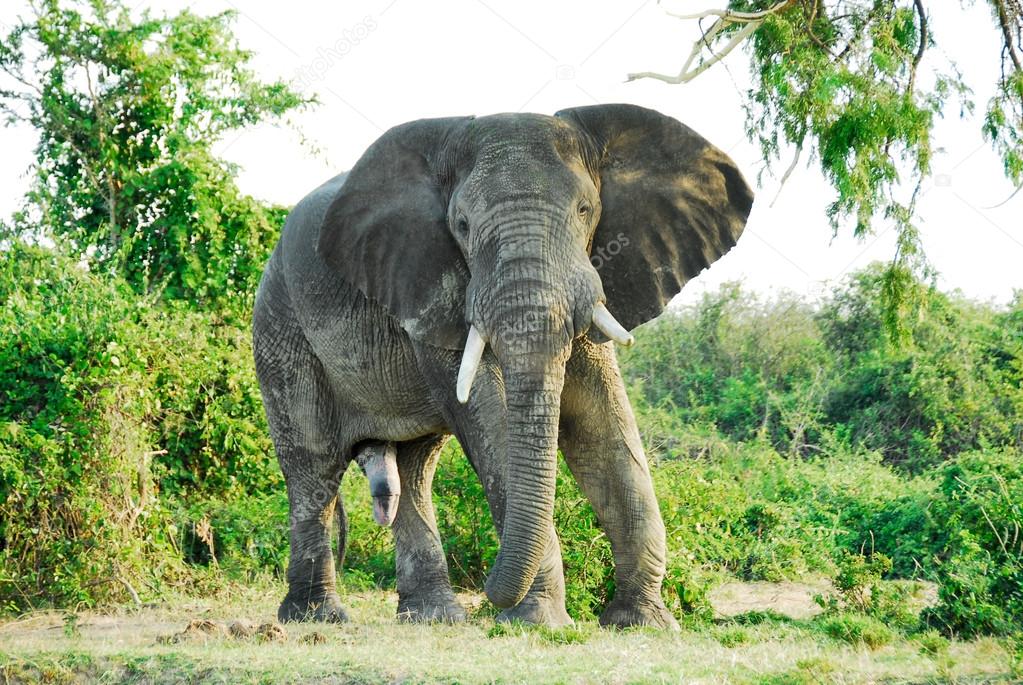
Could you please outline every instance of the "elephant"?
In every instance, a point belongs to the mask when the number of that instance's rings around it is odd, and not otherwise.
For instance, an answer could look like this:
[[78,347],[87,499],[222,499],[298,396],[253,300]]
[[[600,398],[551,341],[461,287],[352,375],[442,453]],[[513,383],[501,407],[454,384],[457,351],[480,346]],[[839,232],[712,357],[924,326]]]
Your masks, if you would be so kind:
[[736,245],[752,206],[753,193],[730,157],[676,119],[637,105],[611,104],[569,108],[550,115],[521,113],[424,119],[397,126],[380,135],[351,169],[310,192],[290,213],[261,279],[253,310],[253,350],[268,423],[288,493],[290,558],[279,620],[347,621],[337,590],[330,540],[331,517],[345,518],[337,488],[352,459],[368,472],[377,521],[394,529],[399,619],[414,622],[464,621],[465,612],[452,591],[433,509],[431,487],[439,452],[451,435],[457,438],[483,486],[501,543],[485,583],[486,598],[502,610],[497,619],[555,626],[569,624],[560,546],[553,519],[558,450],[593,507],[613,549],[615,592],[599,619],[602,626],[678,628],[660,593],[666,562],[665,530],[636,423],[613,347],[633,343],[631,330],[658,315],[683,285]]

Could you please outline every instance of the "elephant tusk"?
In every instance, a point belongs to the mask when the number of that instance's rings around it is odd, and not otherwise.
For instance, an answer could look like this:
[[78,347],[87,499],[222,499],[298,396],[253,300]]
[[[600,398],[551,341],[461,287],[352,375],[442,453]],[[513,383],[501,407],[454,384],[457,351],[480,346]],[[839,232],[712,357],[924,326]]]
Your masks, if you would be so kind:
[[630,346],[634,343],[635,339],[613,316],[606,307],[604,303],[598,302],[593,309],[592,321],[608,338],[626,347]]
[[469,331],[457,379],[456,394],[458,401],[463,404],[467,402],[470,390],[487,342],[482,337],[473,324]]

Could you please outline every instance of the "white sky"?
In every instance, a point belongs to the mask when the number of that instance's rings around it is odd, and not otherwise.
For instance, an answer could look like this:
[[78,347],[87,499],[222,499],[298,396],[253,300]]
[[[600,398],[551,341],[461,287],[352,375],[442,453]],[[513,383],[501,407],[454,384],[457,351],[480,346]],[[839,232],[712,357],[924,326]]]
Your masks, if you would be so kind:
[[[190,8],[201,15],[232,8],[239,12],[235,30],[243,46],[255,51],[254,67],[263,77],[293,79],[306,92],[319,94],[321,105],[293,118],[296,125],[320,151],[301,145],[295,131],[265,125],[222,141],[219,153],[242,166],[241,188],[257,197],[289,205],[336,172],[347,169],[384,129],[420,117],[522,111],[552,113],[560,108],[606,102],[627,102],[654,108],[684,121],[734,157],[752,185],[760,168],[756,147],[747,140],[740,93],[747,81],[744,55],[737,52],[687,85],[669,85],[651,81],[624,83],[626,73],[636,71],[677,72],[696,34],[694,24],[667,17],[654,0],[614,2],[490,0],[451,0],[429,3],[413,0],[373,0],[258,2],[251,0],[143,0],[137,4],[157,12]],[[983,2],[962,10],[957,3],[929,2],[939,49],[929,51],[928,64],[941,67],[952,58],[973,88],[978,114],[962,121],[955,106],[937,127],[934,144],[941,149],[918,204],[926,252],[941,275],[939,285],[977,298],[1008,301],[1014,288],[1023,288],[1023,192],[1001,207],[990,209],[1010,196],[1014,188],[1001,176],[1001,163],[980,136],[980,119],[998,72],[999,40]],[[849,271],[893,254],[892,232],[882,225],[867,241],[856,241],[847,229],[832,241],[824,211],[834,194],[806,154],[772,207],[779,180],[765,175],[746,230],[737,247],[679,295],[684,302],[726,280],[743,279],[749,287],[767,293],[782,288],[815,295]],[[19,205],[34,141],[31,130],[0,128],[0,215],[7,216]],[[0,24],[10,24],[25,7],[23,0],[4,0]],[[709,0],[676,0],[671,8],[690,12],[718,5]],[[778,166],[779,177],[793,154],[787,150]]]

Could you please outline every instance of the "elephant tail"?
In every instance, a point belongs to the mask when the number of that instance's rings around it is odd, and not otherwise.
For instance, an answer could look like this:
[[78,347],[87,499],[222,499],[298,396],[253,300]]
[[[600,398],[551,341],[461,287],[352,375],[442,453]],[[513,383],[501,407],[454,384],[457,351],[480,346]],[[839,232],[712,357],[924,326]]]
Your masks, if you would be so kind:
[[346,550],[346,546],[348,530],[348,518],[345,510],[342,496],[339,488],[335,506],[335,522],[337,530],[337,544],[335,573],[340,576],[342,574]]

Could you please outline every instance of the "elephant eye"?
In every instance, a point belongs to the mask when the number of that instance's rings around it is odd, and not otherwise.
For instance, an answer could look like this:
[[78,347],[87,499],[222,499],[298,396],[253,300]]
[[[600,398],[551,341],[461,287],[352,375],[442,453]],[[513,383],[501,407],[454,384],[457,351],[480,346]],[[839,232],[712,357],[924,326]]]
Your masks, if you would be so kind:
[[464,235],[468,233],[469,229],[468,220],[464,217],[459,217],[456,223],[456,227],[459,233]]
[[589,216],[592,211],[592,207],[589,202],[585,200],[579,203],[578,209],[578,213],[580,217],[585,218]]

